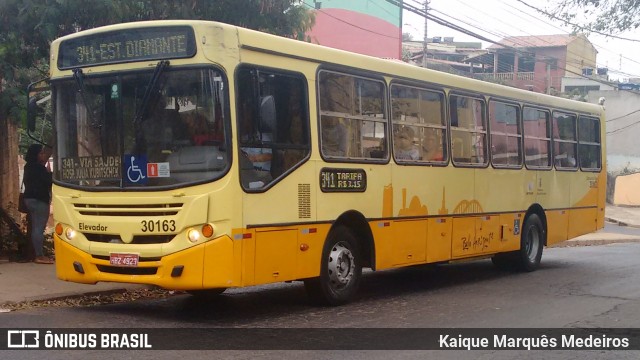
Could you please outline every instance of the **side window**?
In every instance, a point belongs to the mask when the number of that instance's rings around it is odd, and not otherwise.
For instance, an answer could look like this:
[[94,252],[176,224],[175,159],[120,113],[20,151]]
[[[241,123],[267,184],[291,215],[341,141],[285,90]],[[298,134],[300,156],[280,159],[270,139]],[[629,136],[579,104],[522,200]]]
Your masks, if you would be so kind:
[[519,107],[514,105],[493,101],[489,103],[489,111],[491,140],[492,160],[493,165],[497,167],[521,167],[522,163],[522,152],[521,139],[520,116]]
[[386,138],[387,130],[387,123],[385,107],[385,86],[383,82],[350,75],[326,71],[320,71],[318,77],[318,87],[320,115],[320,139],[321,153],[324,158],[339,160],[387,159],[388,155]]
[[391,101],[393,125],[393,139],[394,157],[399,163],[404,161],[413,162],[444,163],[448,160],[446,148],[447,131],[444,113],[444,94],[438,92],[412,87],[393,84],[391,88]]
[[484,100],[466,96],[454,95],[450,95],[449,99],[451,116],[451,150],[453,161],[455,165],[471,166],[483,166],[488,163],[487,150],[487,138],[485,108],[486,104]]
[[572,114],[556,111],[553,114],[553,129],[554,151],[554,162],[557,169],[577,169],[577,155],[576,126],[576,116]]
[[547,169],[551,168],[551,129],[550,112],[526,106],[523,109],[524,140],[525,152],[525,163],[527,168],[542,169]]
[[310,143],[306,81],[303,76],[289,73],[282,73],[250,67],[243,67],[237,71],[237,105],[236,109],[240,152],[240,178],[243,188],[247,190],[259,190],[266,187],[288,171],[292,169],[306,159],[310,152]]
[[580,116],[578,124],[579,124],[578,132],[579,136],[578,155],[580,167],[581,169],[589,171],[597,171],[601,169],[601,152],[600,129],[600,120],[597,118],[584,116]]

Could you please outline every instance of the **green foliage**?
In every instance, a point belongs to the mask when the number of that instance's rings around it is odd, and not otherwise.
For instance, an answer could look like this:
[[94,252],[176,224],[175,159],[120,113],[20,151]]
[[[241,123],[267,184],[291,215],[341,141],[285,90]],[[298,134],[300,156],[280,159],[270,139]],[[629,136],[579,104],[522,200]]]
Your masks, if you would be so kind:
[[314,15],[297,0],[94,0],[0,0],[0,121],[23,121],[26,115],[26,88],[29,83],[46,77],[48,73],[49,49],[51,41],[58,37],[82,30],[115,23],[161,19],[179,19],[212,20],[233,24],[261,31],[306,41],[305,34],[314,24]]
[[640,25],[640,7],[637,0],[556,0],[552,2],[551,9],[547,12],[555,17],[559,18],[573,24],[575,30],[583,32],[593,31],[612,34],[619,33],[629,30],[637,29]]

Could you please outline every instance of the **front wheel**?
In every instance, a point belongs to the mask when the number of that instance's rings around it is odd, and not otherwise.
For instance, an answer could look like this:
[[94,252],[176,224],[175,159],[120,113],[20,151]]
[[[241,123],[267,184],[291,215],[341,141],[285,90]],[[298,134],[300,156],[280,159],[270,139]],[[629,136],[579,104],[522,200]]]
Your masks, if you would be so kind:
[[320,277],[305,280],[305,287],[309,296],[314,302],[326,305],[336,306],[349,302],[355,295],[359,286],[362,272],[362,261],[357,241],[350,230],[344,226],[340,226],[331,232],[325,244],[322,255]]

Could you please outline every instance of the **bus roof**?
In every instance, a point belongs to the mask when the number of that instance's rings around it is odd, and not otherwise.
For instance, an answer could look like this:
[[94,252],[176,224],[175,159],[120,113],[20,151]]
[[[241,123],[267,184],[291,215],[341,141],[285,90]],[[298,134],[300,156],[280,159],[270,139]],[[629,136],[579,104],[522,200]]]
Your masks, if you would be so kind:
[[[92,36],[102,33],[128,29],[173,26],[191,26],[195,31],[195,38],[204,41],[202,37],[214,31],[230,32],[237,34],[234,39],[238,44],[232,44],[244,50],[263,52],[286,57],[291,57],[326,65],[376,73],[380,76],[389,76],[407,81],[414,81],[466,92],[474,92],[519,101],[548,104],[554,107],[601,115],[605,112],[602,106],[534,92],[420,67],[398,61],[373,57],[287,38],[214,21],[194,20],[156,20],[109,25],[79,32],[56,39],[51,45],[53,62],[61,42],[86,36]],[[218,35],[217,39],[230,39]],[[55,70],[52,65],[52,74]]]

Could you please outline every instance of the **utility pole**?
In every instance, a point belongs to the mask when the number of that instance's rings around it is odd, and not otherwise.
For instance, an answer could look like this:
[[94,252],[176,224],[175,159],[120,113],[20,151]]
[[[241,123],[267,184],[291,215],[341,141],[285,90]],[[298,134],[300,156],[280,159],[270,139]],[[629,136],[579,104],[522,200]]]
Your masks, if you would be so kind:
[[429,4],[429,0],[425,0],[424,6],[425,8],[424,29],[423,47],[423,51],[422,66],[427,69],[427,45],[428,41],[427,28],[427,19],[426,15],[428,14]]
[[551,79],[552,81],[551,74],[551,65],[548,59],[547,61],[546,67],[547,73],[547,85],[546,94],[551,95]]

